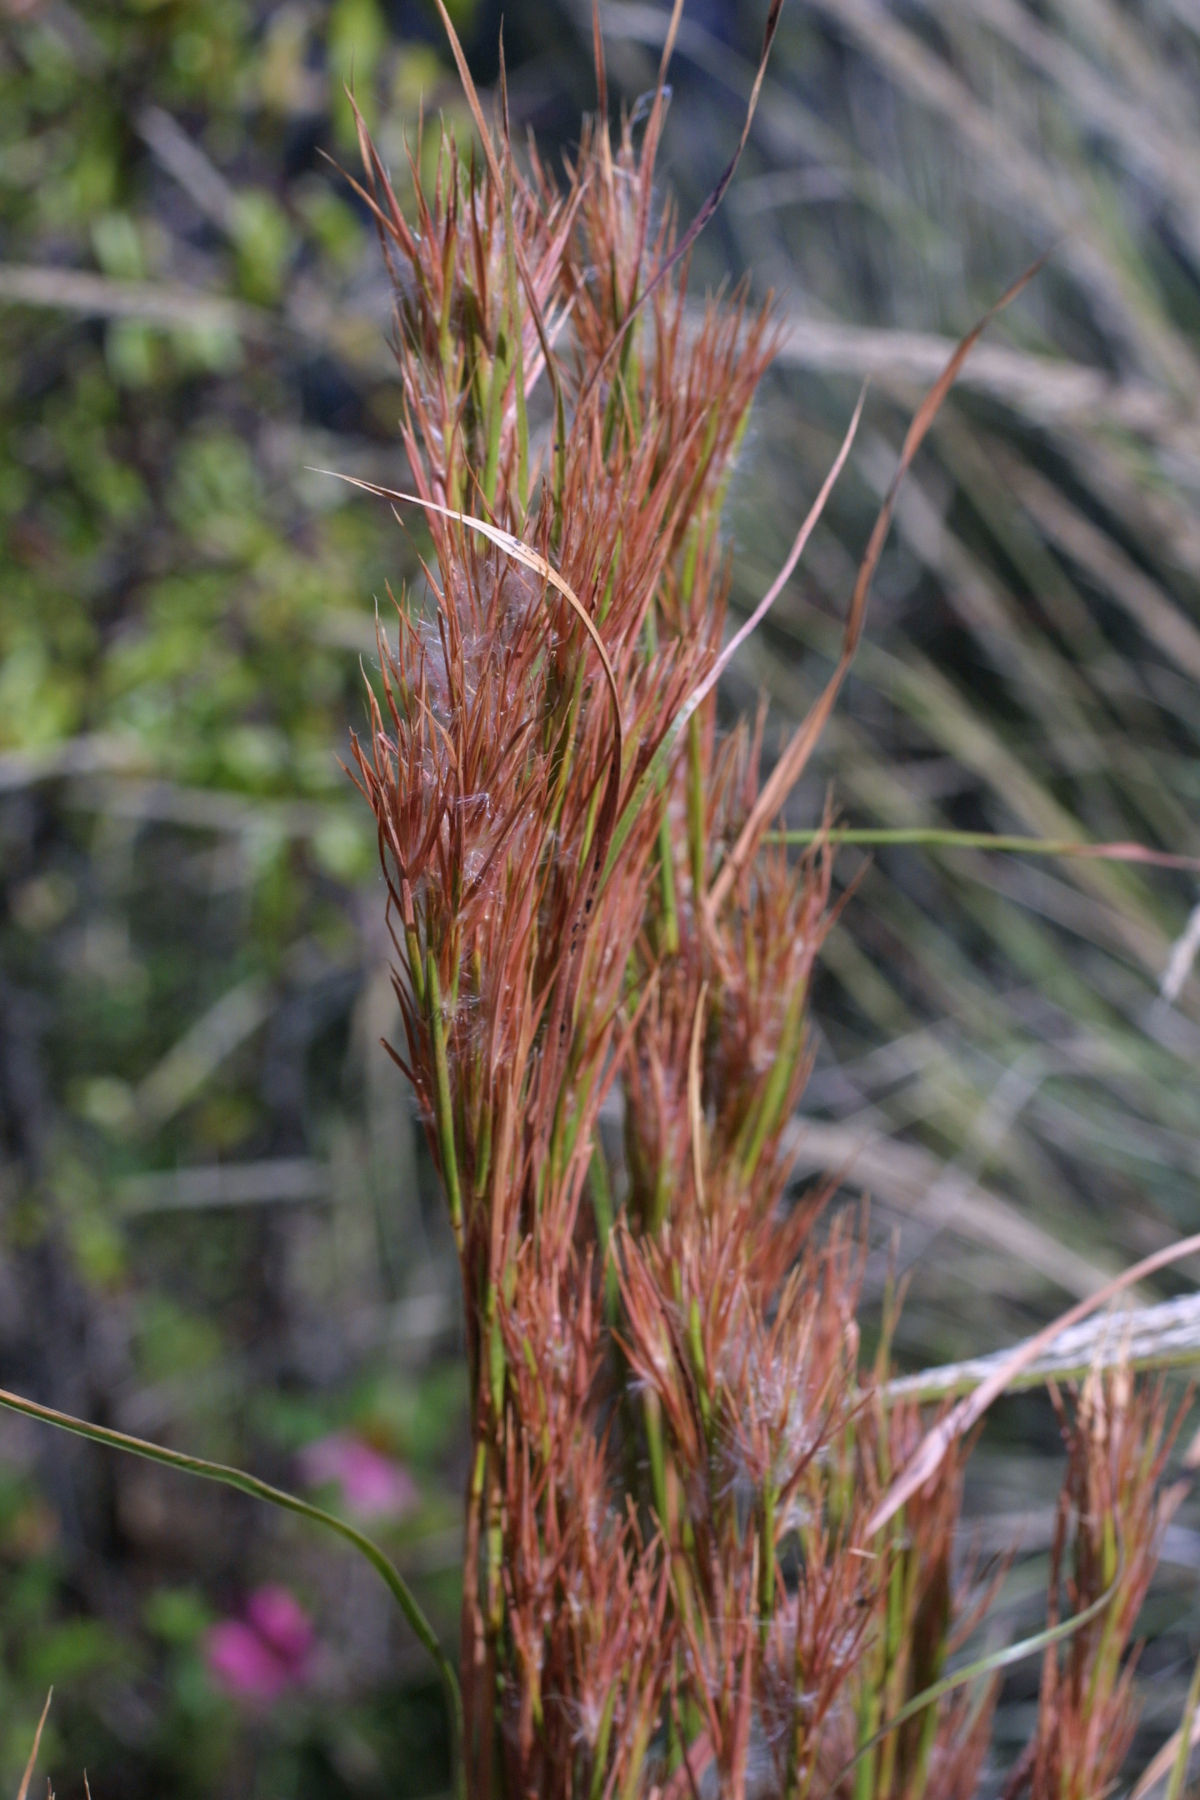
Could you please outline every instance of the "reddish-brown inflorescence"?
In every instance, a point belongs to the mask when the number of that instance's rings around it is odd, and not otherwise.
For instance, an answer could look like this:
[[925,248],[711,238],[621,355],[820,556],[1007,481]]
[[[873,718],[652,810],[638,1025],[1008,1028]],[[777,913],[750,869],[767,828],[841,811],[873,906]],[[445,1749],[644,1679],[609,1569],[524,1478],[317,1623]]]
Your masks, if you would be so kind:
[[[809,980],[829,919],[829,852],[797,860],[762,841],[813,741],[802,731],[764,781],[762,720],[719,741],[712,688],[724,633],[728,568],[717,525],[727,479],[771,345],[770,319],[744,299],[688,310],[686,245],[653,185],[666,93],[661,79],[640,138],[628,116],[612,132],[603,101],[559,187],[531,150],[526,169],[486,123],[452,35],[481,142],[466,161],[444,135],[431,194],[410,159],[411,225],[364,128],[365,186],[395,286],[405,448],[432,542],[426,606],[401,598],[355,773],[377,820],[404,1032],[394,1055],[413,1083],[444,1185],[460,1253],[473,1411],[462,1630],[467,1790],[472,1798],[849,1794],[966,1800],[986,1749],[990,1705],[952,1696],[887,1725],[934,1684],[969,1613],[969,1583],[953,1555],[964,1453],[958,1444],[885,1529],[868,1529],[873,1511],[920,1438],[920,1417],[859,1368],[859,1236],[790,1195],[786,1129],[805,1082]],[[1154,1534],[1139,1509],[1158,1463],[1131,1464],[1127,1420],[1110,1395],[1101,1454],[1096,1397],[1071,1451],[1075,1488],[1108,1469],[1129,1565]],[[1104,1736],[1120,1724],[1125,1689],[1110,1650],[1126,1633],[1105,1642]],[[1045,1717],[1065,1722],[1080,1690],[1047,1662]],[[1084,1532],[1077,1586],[1080,1601],[1110,1574]],[[882,535],[876,532],[852,607],[847,658]],[[1057,1791],[1050,1747],[1038,1740],[1035,1792]],[[623,1119],[623,1143],[600,1122],[606,1103]],[[909,459],[933,411],[927,403],[904,450]]]
[[1080,1614],[1111,1592],[1112,1598],[1065,1646],[1048,1648],[1043,1663],[1038,1730],[1030,1750],[1028,1777],[1031,1800],[1082,1800],[1111,1789],[1132,1739],[1137,1713],[1132,1688],[1135,1659],[1129,1653],[1137,1618],[1156,1564],[1162,1533],[1181,1494],[1160,1491],[1160,1479],[1179,1421],[1170,1419],[1162,1388],[1137,1395],[1127,1371],[1090,1374],[1073,1409],[1057,1400],[1068,1468],[1057,1511],[1050,1588],[1050,1615]]

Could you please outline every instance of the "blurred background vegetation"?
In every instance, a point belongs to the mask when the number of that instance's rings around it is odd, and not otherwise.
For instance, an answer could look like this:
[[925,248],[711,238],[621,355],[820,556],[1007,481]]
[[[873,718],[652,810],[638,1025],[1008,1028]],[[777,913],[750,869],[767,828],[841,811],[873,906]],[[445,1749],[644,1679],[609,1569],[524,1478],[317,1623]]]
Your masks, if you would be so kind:
[[[312,468],[400,483],[387,285],[364,213],[326,157],[354,165],[348,79],[395,172],[413,147],[419,107],[466,124],[431,5],[407,0],[0,0],[0,1385],[335,1498],[371,1519],[448,1633],[455,1629],[462,1418],[454,1271],[421,1138],[380,1039],[395,1026],[370,819],[340,769],[374,643],[374,611],[417,565],[388,511]],[[735,605],[747,606],[773,576],[831,458],[864,374],[875,382],[852,463],[800,572],[728,687],[731,708],[769,692],[780,732],[824,682],[857,561],[911,409],[957,338],[1037,254],[1051,261],[978,349],[905,490],[854,677],[792,822],[816,823],[828,788],[849,825],[945,825],[1200,851],[1200,17],[1186,0],[789,0],[758,119],[735,185],[694,257],[696,288],[745,274],[786,326],[732,495]],[[869,1299],[880,1297],[890,1244],[912,1279],[898,1347],[911,1366],[1009,1343],[1131,1259],[1200,1224],[1200,986],[1188,962],[1195,880],[1113,865],[897,849],[838,857],[842,884],[861,877],[824,959],[799,1169],[872,1195]],[[370,1570],[244,1500],[7,1420],[0,1421],[0,1780],[15,1785],[48,1684],[58,1688],[45,1744],[59,1794],[114,1795],[432,1796],[446,1781],[437,1692]],[[665,154],[686,216],[714,183],[738,137],[765,9],[693,0],[681,35]],[[511,114],[557,155],[592,101],[588,0],[518,0],[504,8]],[[1014,1400],[978,1486],[991,1537],[1045,1550],[1056,1469],[1047,1410]],[[1167,1539],[1168,1582],[1151,1607],[1149,1742],[1178,1722],[1200,1541],[1183,1523]],[[314,1644],[256,1687],[213,1648],[282,1583],[311,1619]],[[650,85],[666,18],[661,4],[603,4],[612,85],[631,105]],[[482,83],[496,79],[500,5],[462,0],[452,9]],[[370,1492],[345,1473],[351,1451],[376,1471]]]

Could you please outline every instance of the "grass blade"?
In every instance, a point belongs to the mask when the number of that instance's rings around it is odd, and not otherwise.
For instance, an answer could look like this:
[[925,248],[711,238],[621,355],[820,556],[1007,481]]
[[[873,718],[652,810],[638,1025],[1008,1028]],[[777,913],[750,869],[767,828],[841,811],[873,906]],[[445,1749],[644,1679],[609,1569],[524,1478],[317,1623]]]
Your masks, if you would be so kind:
[[27,1800],[28,1792],[35,1768],[44,1728],[48,1715],[53,1695],[53,1688],[50,1688],[36,1729],[33,1743],[18,1792],[17,1800]]
[[1015,1664],[1072,1636],[1098,1618],[1109,1606],[1115,1597],[1124,1573],[1124,1545],[1120,1547],[1115,1570],[1111,1581],[1101,1594],[1079,1613],[1003,1649],[988,1654],[939,1680],[913,1697],[864,1742],[838,1772],[834,1785],[835,1790],[859,1761],[894,1731],[959,1687]]
[[1043,266],[1048,251],[1008,288],[959,343],[909,425],[894,474],[879,511],[860,565],[843,634],[842,649],[834,673],[776,764],[732,850],[709,891],[708,904],[715,913],[722,906],[759,843],[769,819],[776,814],[803,771],[825,727],[854,658],[863,629],[870,586],[887,537],[900,486],[964,362],[991,320],[1018,296]]
[[[169,1468],[215,1482],[319,1524],[349,1542],[381,1576],[440,1675],[450,1713],[456,1765],[461,1773],[462,1708],[457,1675],[413,1593],[392,1561],[376,1543],[345,1520],[241,1470],[170,1449],[107,1427],[103,1427],[0,1389],[0,1406],[111,1448],[122,1450]],[[459,1775],[459,1800],[465,1800]]]
[[1035,856],[1088,858],[1146,865],[1200,873],[1200,858],[1156,851],[1132,842],[1090,843],[1068,840],[920,827],[906,828],[828,828],[820,827],[766,833],[763,841],[803,847],[818,842],[865,847],[912,847],[972,850]]

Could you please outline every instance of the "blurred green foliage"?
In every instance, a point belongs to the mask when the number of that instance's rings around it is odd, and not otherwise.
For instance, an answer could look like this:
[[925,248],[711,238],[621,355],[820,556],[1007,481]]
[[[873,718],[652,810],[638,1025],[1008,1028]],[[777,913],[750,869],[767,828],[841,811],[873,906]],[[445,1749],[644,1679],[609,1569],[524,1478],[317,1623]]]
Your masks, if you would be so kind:
[[[363,1061],[387,1021],[376,999],[381,940],[368,961],[356,898],[374,865],[374,838],[338,761],[362,716],[360,656],[371,656],[373,590],[384,609],[412,564],[388,513],[305,466],[393,468],[395,420],[385,336],[391,306],[362,210],[323,152],[354,160],[344,81],[376,118],[388,117],[397,152],[421,98],[452,104],[432,8],[370,1],[8,5],[0,26],[0,1260],[19,1297],[0,1333],[4,1380],[294,1477],[302,1444],[338,1426],[365,1429],[411,1468],[423,1499],[404,1541],[442,1544],[423,1578],[438,1594],[453,1524],[461,1379],[452,1356],[453,1314],[418,1335],[412,1376],[383,1382],[377,1350],[352,1347],[354,1309],[419,1296],[421,1262],[398,1261],[394,1243],[407,1236],[426,1262],[415,1161],[402,1093]],[[0,1427],[0,1768],[21,1768],[45,1686],[57,1686],[43,1757],[61,1791],[78,1791],[84,1766],[111,1792],[429,1792],[443,1776],[440,1715],[408,1650],[390,1658],[394,1626],[371,1612],[375,1641],[350,1642],[335,1589],[322,1608],[307,1563],[328,1555],[241,1517],[232,1538],[220,1511]],[[242,1717],[204,1666],[203,1639],[212,1620],[280,1569],[316,1604],[336,1719],[319,1683],[275,1718]],[[175,1207],[170,1170],[228,1165],[326,1170],[298,1230],[268,1184],[251,1207]],[[366,996],[379,1020],[366,1038],[357,1024]]]

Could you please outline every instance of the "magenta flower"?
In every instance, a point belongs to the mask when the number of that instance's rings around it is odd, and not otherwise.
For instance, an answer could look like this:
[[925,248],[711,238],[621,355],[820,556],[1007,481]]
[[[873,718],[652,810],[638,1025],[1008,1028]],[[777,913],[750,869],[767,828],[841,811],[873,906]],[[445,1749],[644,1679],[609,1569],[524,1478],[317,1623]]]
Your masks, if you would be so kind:
[[302,1451],[299,1459],[303,1479],[312,1487],[336,1486],[342,1504],[361,1519],[400,1518],[413,1511],[419,1502],[417,1488],[407,1468],[353,1433],[334,1433],[311,1444]]
[[205,1642],[205,1660],[211,1677],[221,1689],[244,1703],[270,1705],[289,1689],[301,1685],[308,1674],[315,1635],[312,1623],[291,1592],[281,1586],[263,1586],[248,1597],[242,1618],[221,1620],[210,1628]]

